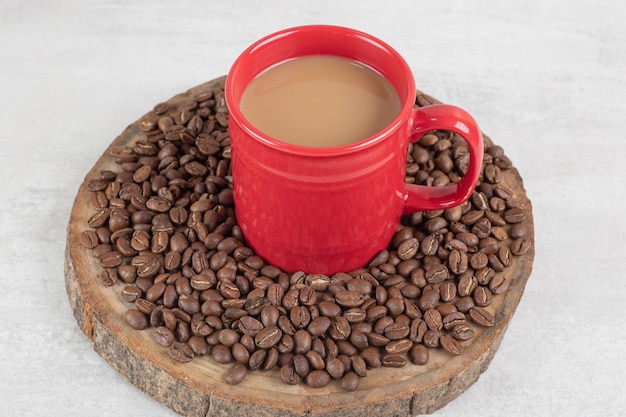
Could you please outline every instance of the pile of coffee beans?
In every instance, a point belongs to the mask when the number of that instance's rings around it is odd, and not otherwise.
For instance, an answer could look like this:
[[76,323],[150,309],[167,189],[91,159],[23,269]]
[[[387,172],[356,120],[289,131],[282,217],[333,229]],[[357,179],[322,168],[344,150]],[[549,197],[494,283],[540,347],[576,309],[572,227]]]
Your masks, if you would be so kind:
[[[407,214],[389,246],[362,268],[330,276],[300,272],[287,273],[267,263],[247,246],[234,214],[227,111],[221,80],[200,93],[190,94],[183,104],[160,103],[138,123],[140,138],[131,144],[111,147],[110,153],[116,168],[102,171],[87,183],[94,211],[80,239],[102,266],[101,283],[119,288],[119,295],[129,306],[124,318],[133,329],[151,331],[155,343],[163,347],[175,361],[186,362],[205,356],[221,364],[231,364],[223,379],[231,385],[241,382],[249,371],[277,369],[283,383],[322,387],[335,380],[346,390],[355,390],[371,368],[427,364],[430,349],[441,349],[451,355],[461,355],[479,326],[492,327],[496,319],[490,306],[493,299],[507,290],[509,283],[505,273],[515,257],[526,253],[531,247],[531,233],[523,205],[502,182],[502,173],[513,166],[498,145],[486,148],[482,178],[469,201],[453,209]],[[469,152],[463,140],[447,132],[431,132],[408,148],[407,182],[437,186],[457,181],[467,169]]]

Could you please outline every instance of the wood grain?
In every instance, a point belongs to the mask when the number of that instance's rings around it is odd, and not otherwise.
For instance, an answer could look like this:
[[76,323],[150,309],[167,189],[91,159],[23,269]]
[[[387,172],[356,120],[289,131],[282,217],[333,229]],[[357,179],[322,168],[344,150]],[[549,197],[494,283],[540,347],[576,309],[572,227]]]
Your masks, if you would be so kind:
[[[145,393],[183,416],[325,416],[340,417],[369,415],[402,416],[432,413],[456,398],[471,386],[487,368],[498,349],[510,320],[516,310],[532,268],[534,246],[523,256],[514,258],[512,267],[507,268],[506,277],[512,283],[506,293],[495,297],[490,309],[495,315],[495,326],[488,328],[474,327],[476,334],[470,341],[463,343],[465,349],[462,355],[452,356],[439,349],[430,349],[430,361],[424,366],[409,364],[402,368],[381,368],[370,370],[355,392],[345,392],[335,382],[321,389],[312,389],[302,385],[292,386],[281,383],[277,371],[251,371],[242,383],[231,387],[222,380],[229,366],[216,363],[209,357],[197,357],[189,363],[180,363],[171,359],[166,350],[154,343],[151,329],[140,331],[130,328],[123,318],[128,306],[120,297],[115,287],[105,287],[98,279],[101,269],[97,261],[79,241],[79,234],[88,228],[87,221],[93,213],[87,182],[103,169],[111,169],[115,165],[107,149],[87,175],[76,196],[68,226],[65,263],[66,286],[69,302],[79,326],[92,342],[95,350],[108,364]],[[519,172],[514,168],[503,172],[503,183],[513,191],[516,198],[526,202],[526,214],[534,236],[531,204],[526,195]],[[169,100],[170,107],[175,107],[191,95],[200,93],[223,81],[223,77],[198,86]],[[132,144],[142,133],[134,122],[110,146]],[[438,102],[421,93],[422,104]],[[484,137],[487,144],[491,144],[490,138]]]

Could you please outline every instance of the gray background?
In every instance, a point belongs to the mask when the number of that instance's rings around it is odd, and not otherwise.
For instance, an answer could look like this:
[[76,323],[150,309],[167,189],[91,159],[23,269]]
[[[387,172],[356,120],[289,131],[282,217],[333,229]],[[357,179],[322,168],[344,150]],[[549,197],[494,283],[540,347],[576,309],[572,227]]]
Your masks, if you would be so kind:
[[0,295],[0,414],[6,416],[37,415],[172,416],[172,412],[126,382],[94,352],[73,318],[65,292],[63,266],[66,226],[75,195],[83,177],[114,138],[156,103],[227,72],[232,61],[250,42],[278,29],[308,23],[340,24],[367,31],[393,45],[404,55],[414,71],[418,88],[471,112],[488,135],[505,150],[521,174],[534,207],[536,246],[534,269],[523,298],[492,365],[468,391],[435,415],[440,416],[618,415],[626,409],[623,393],[626,331],[622,320],[626,293],[626,224],[624,217],[626,187],[623,163],[626,152],[624,137],[626,78],[626,5],[616,1],[424,1],[214,1],[38,1],[0,0],[0,278],[3,291]]

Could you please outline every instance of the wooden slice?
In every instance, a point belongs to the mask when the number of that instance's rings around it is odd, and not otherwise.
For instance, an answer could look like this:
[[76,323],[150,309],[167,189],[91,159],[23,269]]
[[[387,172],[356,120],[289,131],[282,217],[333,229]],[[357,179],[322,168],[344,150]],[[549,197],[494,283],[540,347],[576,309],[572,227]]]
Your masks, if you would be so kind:
[[[499,346],[509,322],[519,302],[531,271],[534,254],[532,210],[520,176],[515,168],[503,170],[500,184],[513,191],[513,197],[523,209],[529,229],[528,235],[530,247],[523,255],[513,257],[512,264],[504,273],[511,285],[505,293],[494,297],[488,310],[494,314],[495,322],[492,327],[473,326],[476,334],[470,341],[462,342],[463,354],[453,356],[440,349],[430,349],[430,359],[424,367],[409,363],[401,368],[383,367],[369,370],[356,391],[344,391],[335,380],[323,388],[310,388],[303,384],[287,385],[281,382],[277,371],[249,371],[246,378],[239,385],[228,385],[223,377],[232,364],[218,364],[210,356],[196,357],[186,364],[173,360],[166,349],[156,344],[153,337],[154,329],[138,330],[131,328],[124,318],[130,304],[121,299],[119,285],[105,286],[100,278],[103,269],[98,261],[80,241],[80,234],[89,228],[88,222],[95,212],[88,184],[102,170],[118,170],[109,152],[112,147],[134,144],[138,139],[146,139],[139,122],[157,119],[151,111],[139,121],[130,125],[111,145],[93,167],[80,187],[72,210],[68,228],[65,266],[66,286],[71,308],[80,327],[94,345],[94,350],[125,378],[148,395],[184,416],[361,416],[365,415],[402,416],[430,413],[444,406],[468,389],[487,368]],[[223,85],[223,77],[190,89],[166,102],[170,109],[186,103],[189,98]],[[437,101],[419,92],[418,103],[423,106]],[[485,138],[487,146],[492,144],[489,138]]]

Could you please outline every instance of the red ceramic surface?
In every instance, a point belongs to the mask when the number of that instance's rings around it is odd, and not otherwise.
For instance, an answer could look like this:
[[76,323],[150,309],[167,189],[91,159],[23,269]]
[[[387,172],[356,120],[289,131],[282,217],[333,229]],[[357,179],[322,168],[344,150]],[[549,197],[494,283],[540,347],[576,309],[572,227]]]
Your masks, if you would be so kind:
[[[227,77],[225,92],[229,113],[234,195],[237,220],[249,245],[267,261],[288,271],[330,274],[341,271],[347,272],[365,265],[377,252],[387,247],[398,226],[401,214],[423,210],[444,209],[461,203],[469,198],[478,179],[482,163],[483,147],[481,133],[474,119],[462,109],[447,105],[436,105],[414,110],[415,84],[412,72],[402,57],[387,44],[367,34],[343,27],[316,25],[288,29],[268,36],[252,45],[236,60]],[[265,135],[248,122],[239,110],[239,101],[246,86],[265,69],[288,59],[311,54],[335,55],[355,60],[374,68],[390,81],[398,93],[402,106],[401,112],[392,123],[376,135],[349,145],[325,148],[311,148],[284,143]],[[429,187],[406,184],[404,180],[408,142],[417,140],[425,133],[437,129],[455,131],[467,141],[470,151],[469,170],[458,184],[442,187]]]

